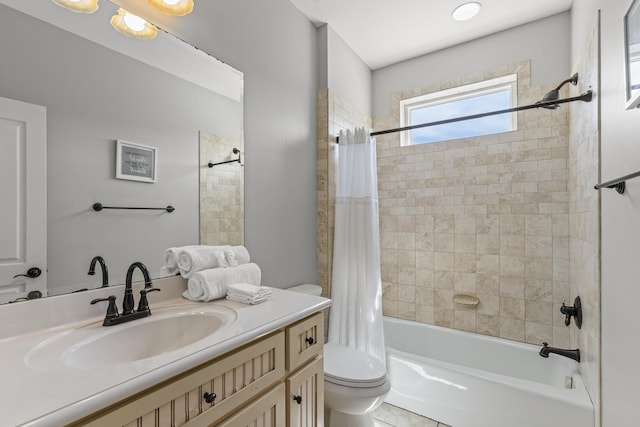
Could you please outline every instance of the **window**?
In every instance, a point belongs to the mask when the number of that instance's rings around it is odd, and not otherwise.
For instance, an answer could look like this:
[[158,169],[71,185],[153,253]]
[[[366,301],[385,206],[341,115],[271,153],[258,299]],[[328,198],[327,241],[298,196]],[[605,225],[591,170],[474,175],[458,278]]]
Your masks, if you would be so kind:
[[[455,118],[511,108],[517,106],[517,76],[513,74],[507,76],[449,89],[400,101],[401,113],[401,127],[434,122]],[[517,130],[517,114],[514,112],[502,114],[415,129],[401,133],[401,145],[411,145],[506,132]]]

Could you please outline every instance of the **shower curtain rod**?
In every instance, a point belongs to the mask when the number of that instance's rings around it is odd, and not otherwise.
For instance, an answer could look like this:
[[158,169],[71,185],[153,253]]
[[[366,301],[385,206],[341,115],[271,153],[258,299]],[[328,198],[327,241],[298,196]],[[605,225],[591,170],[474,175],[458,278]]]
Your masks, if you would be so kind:
[[[578,96],[562,99],[540,102],[528,105],[493,111],[437,121],[426,123],[390,129],[372,132],[371,136],[380,135],[421,128],[475,119],[493,115],[502,114],[538,108],[543,108],[552,107],[559,104],[577,101],[590,102],[592,99],[592,91],[589,90]],[[336,137],[336,143],[339,143],[339,137]]]

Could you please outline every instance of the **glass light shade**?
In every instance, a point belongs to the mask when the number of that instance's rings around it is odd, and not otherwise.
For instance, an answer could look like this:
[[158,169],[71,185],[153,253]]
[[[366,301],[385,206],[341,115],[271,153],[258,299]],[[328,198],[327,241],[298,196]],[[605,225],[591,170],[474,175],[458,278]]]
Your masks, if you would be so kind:
[[183,16],[190,13],[193,9],[194,4],[193,0],[147,0],[151,5],[162,12],[166,14],[177,16]]
[[157,28],[145,20],[121,8],[116,12],[118,13],[111,18],[111,25],[119,32],[127,36],[140,39],[152,39],[156,37],[157,33]]
[[84,13],[91,13],[95,12],[98,8],[98,0],[51,0],[56,4],[62,7],[64,7],[75,12]]
[[481,3],[475,2],[467,2],[457,7],[453,10],[452,15],[453,19],[459,21],[465,21],[471,19],[477,15],[482,7]]

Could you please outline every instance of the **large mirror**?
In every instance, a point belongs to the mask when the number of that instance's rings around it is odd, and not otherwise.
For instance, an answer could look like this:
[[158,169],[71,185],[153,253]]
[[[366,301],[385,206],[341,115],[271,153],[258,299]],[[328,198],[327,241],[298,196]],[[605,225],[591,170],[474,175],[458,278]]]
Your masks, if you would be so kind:
[[[168,247],[197,244],[200,239],[200,179],[210,179],[208,163],[235,158],[229,144],[243,155],[242,136],[242,73],[161,31],[156,39],[148,41],[129,39],[111,29],[108,21],[118,8],[109,2],[100,2],[100,9],[92,15],[76,14],[46,1],[0,0],[0,98],[41,107],[46,119],[46,173],[41,187],[42,197],[46,198],[46,213],[45,260],[24,262],[24,258],[37,244],[17,234],[31,228],[21,223],[29,217],[33,204],[20,201],[4,207],[0,219],[0,234],[11,235],[10,243],[0,243],[0,303],[19,300],[35,289],[47,296],[101,287],[102,279],[99,267],[94,276],[87,275],[90,261],[96,256],[103,257],[107,265],[110,285],[123,284],[128,266],[136,260],[145,263],[154,278],[162,277],[162,253]],[[128,155],[152,153],[157,157],[154,182],[116,178],[116,147],[118,139],[153,149]],[[18,181],[21,167],[28,171],[30,159],[18,147],[16,155]],[[96,202],[108,207],[175,208],[172,212],[166,210],[92,209]],[[0,134],[6,144],[13,144],[12,137],[22,132],[14,131],[0,116],[0,132],[5,122],[9,131]],[[14,278],[15,270],[3,273],[2,266],[24,263],[24,275]],[[200,145],[203,140],[221,144],[203,155]],[[3,181],[0,195],[13,194],[20,185],[6,186]],[[218,170],[227,174],[230,166],[232,175],[243,169],[239,162]],[[242,243],[242,232],[223,236],[235,244]],[[235,201],[242,200],[242,186],[235,185]],[[43,272],[37,277],[29,277],[28,270],[35,267]],[[242,227],[242,221],[232,221],[234,227]],[[216,242],[213,236],[209,244],[229,242]],[[242,205],[234,217],[242,214]]]

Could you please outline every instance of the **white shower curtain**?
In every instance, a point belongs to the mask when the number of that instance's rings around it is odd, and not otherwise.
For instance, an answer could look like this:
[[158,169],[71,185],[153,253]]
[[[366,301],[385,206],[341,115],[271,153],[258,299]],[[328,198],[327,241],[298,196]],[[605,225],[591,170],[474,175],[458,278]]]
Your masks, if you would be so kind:
[[385,363],[384,342],[382,316],[382,297],[380,263],[377,176],[375,140],[365,128],[359,128],[354,131],[341,131],[339,136],[335,218],[332,287],[331,293],[332,303],[329,326],[329,342],[340,344],[366,352]]

